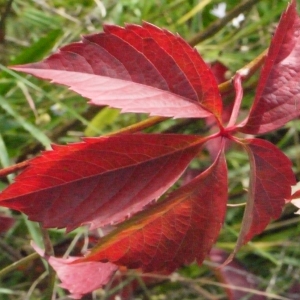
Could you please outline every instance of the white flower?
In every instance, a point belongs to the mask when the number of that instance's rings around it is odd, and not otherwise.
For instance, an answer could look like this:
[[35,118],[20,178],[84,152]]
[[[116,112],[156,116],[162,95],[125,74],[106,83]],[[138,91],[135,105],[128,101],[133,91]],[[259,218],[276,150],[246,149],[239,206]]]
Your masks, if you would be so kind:
[[244,14],[240,14],[240,15],[232,20],[232,25],[237,28],[240,27],[240,23],[245,20],[245,18]]
[[214,7],[214,8],[209,12],[213,15],[219,18],[223,18],[226,14],[226,3],[221,3],[215,6]]

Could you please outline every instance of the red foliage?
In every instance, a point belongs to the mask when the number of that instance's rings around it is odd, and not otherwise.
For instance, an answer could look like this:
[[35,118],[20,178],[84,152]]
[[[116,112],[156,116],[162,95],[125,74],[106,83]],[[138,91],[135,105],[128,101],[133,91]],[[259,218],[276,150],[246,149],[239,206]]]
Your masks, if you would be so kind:
[[251,171],[250,177],[249,200],[247,203],[244,222],[246,231],[245,236],[242,242],[243,244],[249,241],[255,235],[262,232],[271,220],[272,219],[276,219],[280,217],[285,201],[291,195],[291,185],[295,185],[295,177],[291,168],[292,166],[290,160],[276,147],[267,141],[259,139],[248,139],[247,142],[243,145],[249,154]]
[[180,118],[191,117],[206,117],[212,114],[221,117],[222,103],[214,76],[197,52],[178,36],[174,35],[145,22],[143,26],[129,25],[125,29],[115,26],[106,26],[103,33],[83,37],[82,43],[74,43],[64,47],[58,52],[42,62],[19,66],[15,66],[13,69],[32,74],[41,78],[50,79],[55,82],[69,86],[73,90],[85,97],[91,99],[91,103],[98,105],[107,105],[131,112],[149,113],[155,115]]
[[69,290],[73,299],[80,299],[82,295],[93,291],[94,290],[99,288],[108,283],[111,278],[118,268],[116,265],[109,263],[94,262],[71,264],[79,258],[74,257],[70,257],[66,259],[61,258],[51,257],[45,256],[44,252],[36,246],[37,245],[32,244],[33,248],[42,256],[45,258],[57,273],[62,282],[61,287]]
[[125,217],[142,209],[145,205],[161,196],[178,178],[198,151],[205,140],[198,136],[186,135],[153,135],[136,134],[88,139],[81,143],[65,146],[53,146],[53,151],[44,152],[42,156],[32,160],[30,167],[25,170],[10,187],[0,194],[1,205],[24,212],[32,220],[41,222],[46,227],[65,227],[70,230],[87,223],[92,224],[91,229],[113,223],[123,221]]
[[268,55],[263,68],[258,85],[254,103],[246,123],[240,130],[245,133],[256,134],[266,133],[281,127],[291,120],[300,115],[299,81],[300,71],[300,65],[297,60],[300,54],[300,20],[296,10],[296,1],[293,0],[289,5],[287,11],[283,14],[269,49]]
[[8,230],[13,226],[15,222],[14,218],[12,218],[12,217],[1,214],[0,215],[0,234],[6,232]]
[[[238,72],[233,80],[237,96],[230,116],[224,116],[222,109],[222,103],[214,75],[196,51],[178,36],[147,23],[141,26],[128,25],[124,28],[106,25],[103,33],[87,36],[79,43],[73,43],[64,47],[60,51],[41,62],[14,67],[14,69],[62,84],[90,99],[92,104],[118,107],[123,111],[138,112],[177,118],[214,118],[218,131],[204,138],[199,136],[173,134],[128,134],[84,140],[84,142],[65,146],[53,146],[53,151],[48,151],[31,161],[29,166],[10,187],[0,194],[0,205],[27,213],[30,219],[41,222],[44,227],[65,227],[70,231],[83,224],[89,224],[94,228],[124,221],[108,234],[83,258],[64,260],[47,258],[56,270],[65,287],[78,297],[87,292],[87,283],[74,289],[73,284],[79,283],[83,276],[99,272],[98,266],[110,269],[92,285],[93,289],[106,283],[118,266],[141,269],[145,272],[170,272],[195,260],[200,264],[215,242],[224,220],[227,198],[227,169],[224,155],[226,141],[239,143],[247,152],[250,162],[250,188],[241,231],[236,249],[264,230],[270,220],[279,217],[286,200],[291,198],[291,187],[295,182],[289,159],[271,143],[260,139],[235,138],[235,132],[255,134],[268,132],[282,126],[287,122],[300,115],[298,82],[300,67],[298,60],[300,52],[300,22],[296,12],[296,4],[293,0],[280,21],[263,68],[253,106],[247,119],[239,125],[235,124],[238,115],[243,94],[241,83],[243,72]],[[169,194],[165,199],[151,205],[146,205],[157,199],[173,185],[208,139],[212,142],[216,159],[212,166],[188,183]],[[228,120],[227,127],[222,124]],[[123,221],[135,213],[129,220]]]
[[[82,261],[108,261],[131,268],[140,268],[145,272],[164,271],[171,272],[182,265],[191,263],[196,259],[198,263],[202,262],[215,241],[223,223],[226,209],[227,191],[227,169],[223,153],[222,152],[215,162],[211,167],[184,186],[172,193],[163,201],[127,221],[116,230],[104,237]],[[212,189],[216,193],[211,193]]]

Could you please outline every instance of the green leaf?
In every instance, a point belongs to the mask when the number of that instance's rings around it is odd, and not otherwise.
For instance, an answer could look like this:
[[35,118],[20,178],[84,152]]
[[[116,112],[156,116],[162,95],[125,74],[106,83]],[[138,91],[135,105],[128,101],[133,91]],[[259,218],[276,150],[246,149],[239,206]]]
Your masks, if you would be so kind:
[[[6,167],[10,166],[11,163],[9,157],[7,149],[5,143],[1,134],[0,135],[0,162],[2,166],[2,167]],[[11,174],[7,176],[7,177],[10,183],[12,183],[13,175]]]
[[40,130],[35,126],[32,124],[28,122],[17,112],[12,108],[10,104],[6,101],[4,97],[0,96],[0,106],[9,114],[13,117],[14,117],[17,122],[27,131],[41,143],[46,149],[50,149],[51,140]]
[[93,118],[85,130],[84,134],[89,137],[96,136],[102,133],[102,130],[107,126],[113,123],[120,113],[120,110],[107,107],[105,107]]
[[186,21],[190,19],[205,8],[211,1],[212,0],[204,0],[200,2],[195,6],[195,7],[180,18],[177,22],[177,24],[182,24],[186,22]]
[[37,61],[41,59],[47,54],[50,52],[50,51],[54,46],[58,39],[62,36],[63,32],[61,29],[55,29],[51,31],[47,34],[47,35],[41,38],[36,42],[28,48],[24,49],[19,55],[10,61],[10,65],[21,64],[26,63],[34,61]]

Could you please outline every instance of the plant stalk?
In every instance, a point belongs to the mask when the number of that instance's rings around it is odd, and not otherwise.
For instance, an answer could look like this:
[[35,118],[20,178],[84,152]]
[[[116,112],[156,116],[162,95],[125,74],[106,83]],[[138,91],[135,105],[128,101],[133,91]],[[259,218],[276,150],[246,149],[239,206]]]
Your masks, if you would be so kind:
[[[54,269],[48,263],[48,285],[43,297],[42,300],[52,300],[54,295],[55,284],[56,278],[56,273]],[[49,235],[48,230],[42,227],[42,224],[40,224],[40,228],[43,241],[45,249],[45,256],[47,257],[54,256],[54,250]]]
[[38,253],[35,252],[17,261],[6,267],[1,270],[0,271],[0,278],[4,277],[6,275],[11,272],[16,270],[20,267],[26,265],[27,265],[31,262],[39,258],[40,257]]

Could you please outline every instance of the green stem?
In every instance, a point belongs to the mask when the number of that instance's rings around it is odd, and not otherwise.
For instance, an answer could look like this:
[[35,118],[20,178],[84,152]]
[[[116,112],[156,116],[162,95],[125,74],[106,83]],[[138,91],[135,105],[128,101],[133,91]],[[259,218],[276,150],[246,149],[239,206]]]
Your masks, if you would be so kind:
[[[56,279],[56,273],[52,267],[48,263],[48,285],[46,290],[44,293],[42,300],[52,300],[54,292]],[[40,229],[45,249],[45,256],[47,257],[54,256],[54,251],[49,234],[48,230],[42,227],[42,224],[40,224]]]
[[11,272],[16,270],[20,267],[26,265],[27,265],[31,262],[39,258],[40,257],[38,253],[35,252],[15,262],[1,270],[0,271],[0,278],[4,277],[6,275]]
[[125,134],[131,133],[135,133],[143,130],[160,123],[170,118],[165,117],[162,117],[156,116],[158,117],[151,117],[147,119],[121,129],[111,133],[107,134],[107,136],[108,136],[114,135],[126,133]]
[[39,224],[42,238],[43,239],[43,243],[45,248],[45,256],[54,256],[54,251],[49,234],[47,229],[43,228],[42,224]]
[[54,299],[54,292],[56,280],[56,273],[53,268],[49,265],[48,281],[48,285],[41,300],[50,300]]

